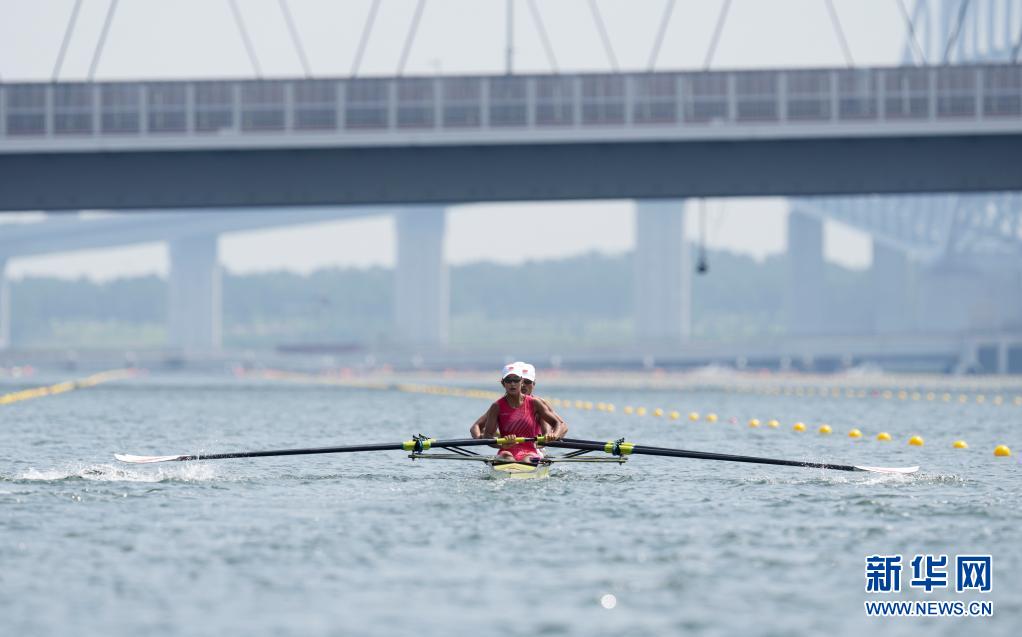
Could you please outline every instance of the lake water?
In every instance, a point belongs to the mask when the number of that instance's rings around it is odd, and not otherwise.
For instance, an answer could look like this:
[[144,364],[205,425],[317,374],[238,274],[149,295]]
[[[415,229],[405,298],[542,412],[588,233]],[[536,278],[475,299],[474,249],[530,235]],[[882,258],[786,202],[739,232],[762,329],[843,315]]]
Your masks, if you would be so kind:
[[[402,452],[286,457],[133,466],[117,463],[112,453],[167,454],[401,441],[420,431],[435,437],[462,437],[487,403],[469,398],[209,377],[153,376],[0,406],[0,611],[4,635],[446,635],[497,630],[510,635],[796,635],[1015,634],[1022,615],[1022,484],[1019,479],[1022,407],[990,404],[755,395],[707,391],[659,391],[540,386],[539,395],[615,403],[616,413],[564,409],[573,437],[605,440],[622,436],[645,444],[793,459],[890,466],[921,465],[920,474],[904,477],[710,461],[635,456],[625,464],[558,465],[546,481],[493,480],[475,463],[409,461]],[[992,591],[955,593],[953,567],[948,589],[927,594],[908,585],[915,554],[991,554]],[[864,600],[991,600],[993,618],[867,618]],[[865,557],[874,554],[904,555],[903,592],[884,596],[865,592]],[[717,423],[626,415],[624,405],[719,414]],[[781,428],[748,428],[752,418],[781,420]],[[30,385],[5,380],[0,392],[48,382],[36,377]],[[1016,456],[994,458],[996,444],[1009,444]],[[835,427],[831,437],[814,432],[821,421]],[[923,448],[905,444],[912,433],[926,438]],[[853,426],[866,434],[857,442],[844,435]],[[889,444],[873,440],[880,430],[893,434]],[[790,430],[796,419],[809,425],[805,434]],[[970,443],[968,451],[950,448],[958,437]]]

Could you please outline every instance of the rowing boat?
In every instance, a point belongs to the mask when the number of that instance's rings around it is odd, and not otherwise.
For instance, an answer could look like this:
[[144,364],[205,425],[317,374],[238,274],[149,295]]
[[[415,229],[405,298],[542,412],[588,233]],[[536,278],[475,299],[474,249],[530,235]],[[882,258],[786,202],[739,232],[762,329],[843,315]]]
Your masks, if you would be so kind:
[[461,460],[481,462],[489,467],[491,476],[497,478],[524,479],[547,478],[549,474],[552,458],[543,458],[535,462],[517,462],[504,459],[497,456],[477,454],[461,447],[445,447],[457,453],[413,452],[408,456],[413,460]]
[[[586,462],[623,464],[631,455],[643,455],[777,465],[783,466],[845,471],[906,475],[918,471],[919,467],[884,467],[800,461],[698,451],[634,444],[621,439],[604,442],[576,439],[547,440],[542,436],[534,438],[508,437],[499,438],[438,440],[419,435],[408,441],[345,446],[204,454],[190,454],[151,456],[114,454],[117,460],[128,463],[143,464],[173,461],[186,461],[315,454],[399,450],[409,452],[411,460],[456,460],[480,462],[486,464],[494,475],[517,479],[546,477],[554,463]],[[532,442],[551,447],[571,450],[561,456],[548,456],[535,463],[512,462],[497,456],[478,453],[469,448],[483,446],[504,446]],[[603,451],[608,456],[594,457],[586,454]]]
[[493,462],[489,464],[492,477],[503,477],[511,479],[528,479],[545,478],[549,476],[550,466],[549,462],[530,463],[512,462]]
[[[604,458],[581,457],[588,453],[588,450],[579,450],[559,456],[546,456],[534,462],[521,462],[508,460],[497,456],[479,454],[453,445],[444,447],[454,453],[420,452],[413,451],[409,456],[412,460],[460,460],[481,462],[489,467],[491,476],[497,478],[526,479],[545,478],[549,476],[550,470],[554,463],[577,462],[606,462],[621,464],[626,461],[626,457]],[[522,442],[527,439],[517,439]],[[433,447],[438,447],[434,442]]]

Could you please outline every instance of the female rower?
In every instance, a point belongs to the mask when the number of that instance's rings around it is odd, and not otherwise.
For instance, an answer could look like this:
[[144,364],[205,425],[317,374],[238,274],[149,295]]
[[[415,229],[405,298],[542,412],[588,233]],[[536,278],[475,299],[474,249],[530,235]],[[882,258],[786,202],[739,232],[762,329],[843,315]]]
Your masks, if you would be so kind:
[[[521,393],[527,395],[540,402],[550,411],[557,423],[549,435],[547,439],[556,440],[562,439],[568,434],[568,425],[545,399],[534,395],[536,384],[536,371],[533,365],[521,361],[511,364],[521,369]],[[474,438],[480,438],[487,417],[488,411],[482,414],[470,428],[470,435]]]
[[[549,409],[542,401],[522,392],[522,381],[525,370],[522,363],[512,363],[504,367],[501,382],[505,390],[505,395],[493,403],[488,410],[482,432],[482,437],[511,436],[530,438],[551,434],[558,423]],[[535,442],[529,441],[521,443],[503,446],[496,456],[515,462],[530,462],[537,463],[544,456],[536,447]]]

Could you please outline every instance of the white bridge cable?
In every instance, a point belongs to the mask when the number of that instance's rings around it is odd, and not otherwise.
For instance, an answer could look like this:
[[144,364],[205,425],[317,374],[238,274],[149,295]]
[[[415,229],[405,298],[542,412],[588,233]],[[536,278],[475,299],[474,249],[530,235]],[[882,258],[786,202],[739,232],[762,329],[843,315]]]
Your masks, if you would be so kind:
[[650,72],[654,71],[661,47],[666,31],[668,25],[670,21],[676,0],[667,0],[653,48],[650,55],[649,61],[646,68]]
[[944,64],[948,64],[951,51],[957,40],[960,34],[964,19],[967,11],[970,4],[970,0],[961,0],[957,17],[952,33],[949,36],[942,59]]
[[373,0],[368,14],[366,20],[350,73],[351,77],[357,76],[360,67],[361,61],[370,37],[381,0]]
[[228,0],[236,25],[238,29],[251,64],[257,78],[262,78],[262,72],[252,43],[246,28],[239,8],[235,0]]
[[589,7],[599,34],[601,38],[604,48],[612,69],[615,73],[619,71],[619,66],[610,41],[609,36],[601,16],[596,0],[589,0]]
[[832,0],[826,0],[826,4],[835,32],[840,44],[847,64],[849,68],[854,68],[854,63],[846,37]]
[[54,67],[50,81],[56,82],[58,80],[69,43],[75,28],[77,18],[82,4],[82,0],[76,0],[71,13],[69,21],[67,25]]
[[703,70],[709,70],[725,23],[727,18],[728,11],[732,0],[725,0],[720,12],[716,26],[704,61]]
[[400,60],[398,66],[396,75],[399,77],[403,75],[404,71],[417,31],[420,20],[425,6],[426,0],[419,0],[416,7],[404,45]]
[[116,9],[119,0],[111,0],[108,9],[100,35],[88,72],[87,80],[91,82],[94,78],[100,60],[107,36],[109,32]]
[[304,73],[305,78],[310,78],[312,74],[301,39],[294,22],[292,14],[288,5],[287,0],[279,0],[279,5],[284,18],[294,46]]
[[549,63],[552,69],[555,74],[559,73],[558,65],[542,19],[534,0],[528,0],[528,4],[533,20],[535,24],[547,57]]
[[924,66],[928,64],[926,55],[919,42],[915,31],[914,22],[907,9],[903,0],[896,0],[906,25],[907,34],[910,43],[914,48]]
[[514,66],[513,67],[514,39],[514,0],[505,0],[506,6],[506,17],[505,24],[506,30],[505,43],[506,47],[505,68],[505,73],[509,75],[513,74]]

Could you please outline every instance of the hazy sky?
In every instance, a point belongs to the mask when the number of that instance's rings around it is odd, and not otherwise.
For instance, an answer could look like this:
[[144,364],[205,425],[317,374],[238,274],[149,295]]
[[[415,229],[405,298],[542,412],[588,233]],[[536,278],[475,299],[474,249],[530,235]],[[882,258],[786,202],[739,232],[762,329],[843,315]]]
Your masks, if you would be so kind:
[[[225,0],[120,0],[95,79],[249,77],[255,74]],[[621,252],[631,249],[634,236],[634,204],[625,201],[455,206],[449,216],[446,252],[451,264],[487,259],[509,262],[569,255],[594,250]],[[712,64],[714,68],[817,66],[842,66],[846,64],[824,0],[733,0]],[[221,261],[234,272],[285,268],[303,272],[327,265],[392,265],[394,250],[392,222],[386,218],[338,224],[222,236]],[[505,0],[428,0],[407,63],[406,74],[504,72],[506,44]],[[0,0],[0,77],[5,81],[50,78],[74,0]],[[371,0],[289,0],[289,5],[314,75],[349,75]],[[761,257],[784,249],[786,205],[782,198],[709,201],[708,243]],[[833,0],[856,65],[887,65],[899,62],[905,29],[895,0]],[[611,66],[586,0],[536,0],[560,71],[607,70]],[[29,273],[100,278],[166,270],[166,252],[159,244],[121,249],[14,261],[7,270],[15,278]],[[666,2],[662,0],[597,0],[620,69],[646,69]],[[656,65],[658,69],[702,68],[722,0],[677,0]],[[298,76],[303,73],[277,0],[237,0],[264,76]],[[360,68],[360,74],[391,75],[396,71],[417,0],[383,0]],[[59,79],[85,78],[109,3],[105,0],[84,0]],[[526,0],[514,0],[514,67],[519,72],[547,72],[551,69]],[[871,260],[869,242],[859,234],[828,223],[824,248],[829,259],[862,268]],[[513,215],[520,221],[516,229],[493,234],[490,214]],[[690,236],[696,230],[697,214],[689,215]]]

